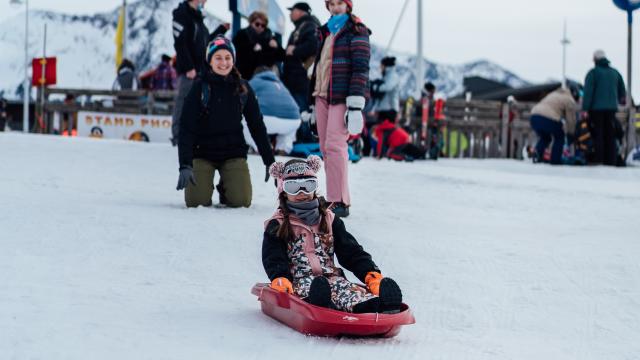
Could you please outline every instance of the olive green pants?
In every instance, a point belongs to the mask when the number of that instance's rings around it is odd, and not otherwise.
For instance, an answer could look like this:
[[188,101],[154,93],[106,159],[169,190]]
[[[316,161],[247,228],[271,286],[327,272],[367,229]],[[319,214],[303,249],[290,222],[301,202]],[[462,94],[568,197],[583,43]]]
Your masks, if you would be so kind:
[[187,207],[212,206],[212,197],[214,190],[214,177],[216,169],[219,172],[224,188],[222,196],[226,199],[225,205],[232,208],[247,207],[251,206],[252,194],[252,189],[249,170],[247,160],[243,158],[236,158],[221,162],[213,162],[202,159],[193,159],[193,169],[196,185],[195,186],[189,182],[185,190],[185,201]]

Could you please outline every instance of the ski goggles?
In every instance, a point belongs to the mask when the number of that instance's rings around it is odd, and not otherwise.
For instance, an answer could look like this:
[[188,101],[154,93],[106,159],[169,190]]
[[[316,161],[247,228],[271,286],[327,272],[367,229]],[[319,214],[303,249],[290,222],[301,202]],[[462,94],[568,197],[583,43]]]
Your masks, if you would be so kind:
[[301,192],[305,194],[313,194],[317,190],[318,186],[318,180],[315,178],[301,178],[297,179],[288,179],[283,181],[283,189],[287,194],[292,195],[297,195]]

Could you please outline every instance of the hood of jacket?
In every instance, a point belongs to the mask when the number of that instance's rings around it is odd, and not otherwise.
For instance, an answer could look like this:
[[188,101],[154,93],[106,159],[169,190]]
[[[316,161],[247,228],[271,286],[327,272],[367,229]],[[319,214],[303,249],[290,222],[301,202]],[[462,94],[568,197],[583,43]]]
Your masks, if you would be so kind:
[[595,61],[595,65],[599,67],[608,67],[610,66],[610,62],[608,59],[604,58]]

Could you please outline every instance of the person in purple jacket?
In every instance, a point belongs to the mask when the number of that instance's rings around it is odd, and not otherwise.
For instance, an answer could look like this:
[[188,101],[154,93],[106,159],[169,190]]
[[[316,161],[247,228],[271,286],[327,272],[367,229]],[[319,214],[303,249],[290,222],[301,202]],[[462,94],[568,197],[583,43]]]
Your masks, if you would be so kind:
[[336,216],[345,217],[349,215],[350,198],[348,180],[348,148],[347,141],[350,134],[357,135],[363,131],[363,112],[369,90],[369,65],[371,53],[369,39],[370,31],[357,17],[352,14],[353,0],[326,0],[325,4],[331,15],[330,20],[319,29],[320,44],[317,54],[310,87],[319,137],[321,151],[326,165],[325,169],[327,181],[327,200],[333,204],[332,209]]

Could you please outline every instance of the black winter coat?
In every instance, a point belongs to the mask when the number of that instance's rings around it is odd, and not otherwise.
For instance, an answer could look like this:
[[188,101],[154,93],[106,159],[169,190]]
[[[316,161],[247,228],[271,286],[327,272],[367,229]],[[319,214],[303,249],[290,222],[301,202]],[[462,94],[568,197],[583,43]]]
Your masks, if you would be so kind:
[[[244,79],[249,80],[253,77],[255,71],[258,66],[273,66],[276,62],[281,61],[284,57],[284,51],[280,46],[273,48],[269,46],[270,39],[276,39],[271,30],[267,29],[262,33],[258,35],[250,26],[237,32],[233,39],[233,43],[236,49],[236,66]],[[254,51],[256,44],[260,44],[261,51]]]
[[[347,231],[343,221],[339,218],[335,217],[332,224],[332,229],[335,254],[340,265],[354,274],[364,284],[367,273],[372,271],[381,272],[373,261],[371,255],[366,252],[353,236]],[[263,237],[262,252],[262,259],[264,268],[271,282],[278,277],[284,277],[293,282],[293,278],[289,266],[289,261],[287,253],[287,241],[280,239],[277,234],[280,225],[277,220],[272,220],[268,225]]]
[[286,87],[293,93],[300,93],[307,95],[309,88],[309,80],[307,72],[303,64],[310,58],[314,60],[319,44],[319,39],[317,32],[321,25],[317,19],[310,15],[306,15],[298,20],[295,24],[296,28],[290,37],[287,46],[294,45],[295,49],[292,56],[287,55],[284,60],[283,81]]
[[[180,122],[179,143],[179,157],[180,167],[191,166],[194,158],[200,158],[215,162],[219,162],[237,158],[247,158],[248,147],[244,138],[242,120],[244,114],[250,132],[259,150],[264,164],[268,166],[275,162],[273,153],[256,96],[248,83],[241,79],[249,92],[244,96],[246,104],[242,105],[242,97],[237,91],[237,81],[232,76],[222,77],[209,71],[196,80],[185,100]],[[202,98],[203,86],[209,85],[209,92],[208,109],[203,109]]]
[[184,74],[193,69],[198,73],[203,72],[206,68],[206,48],[210,40],[209,31],[204,23],[204,19],[202,14],[188,5],[187,1],[183,1],[173,12],[173,26],[174,46],[176,53],[176,69],[178,74]]

